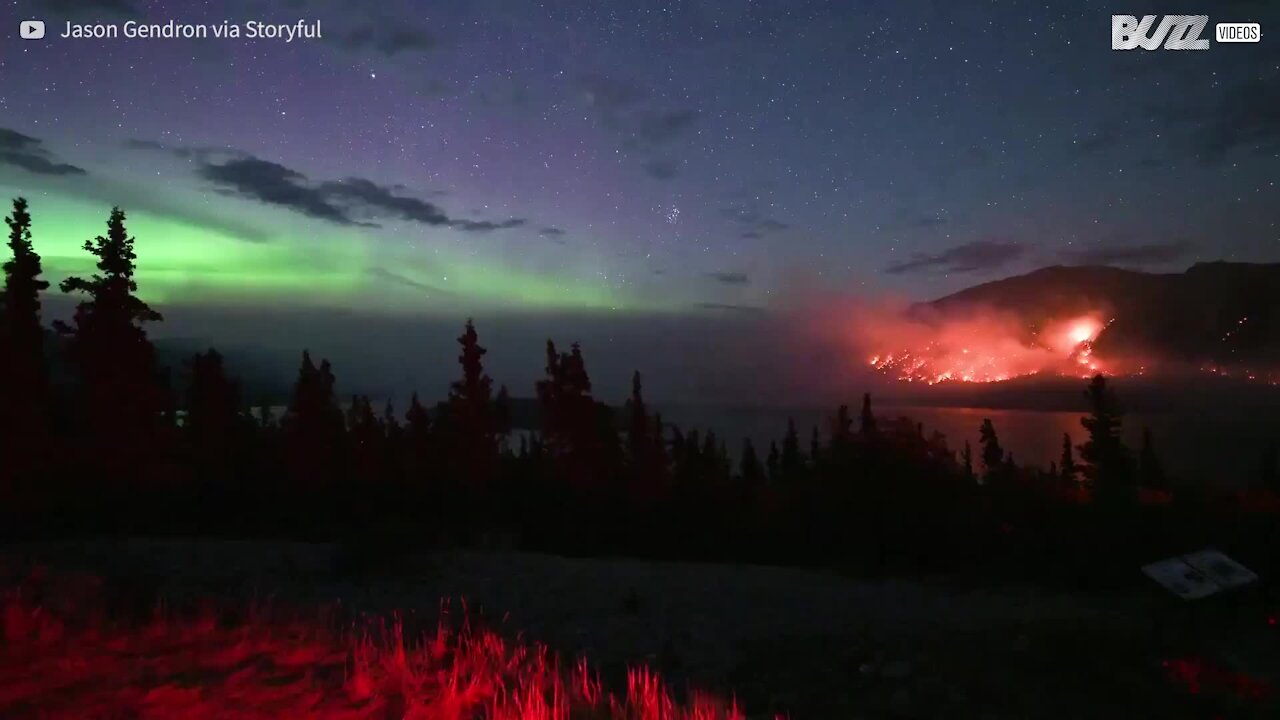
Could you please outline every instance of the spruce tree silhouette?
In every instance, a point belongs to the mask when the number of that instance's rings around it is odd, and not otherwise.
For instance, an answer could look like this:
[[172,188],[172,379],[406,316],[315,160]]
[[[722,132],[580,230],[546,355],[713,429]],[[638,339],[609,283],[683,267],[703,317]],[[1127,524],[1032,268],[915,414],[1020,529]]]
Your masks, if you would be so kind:
[[483,359],[488,351],[480,344],[473,320],[468,319],[457,341],[460,347],[458,361],[462,368],[462,377],[452,383],[439,427],[446,439],[444,445],[447,463],[447,492],[458,505],[459,511],[472,516],[464,519],[473,524],[497,476],[499,460],[498,437],[498,420],[492,399],[492,379],[484,372]]
[[384,431],[383,477],[380,484],[385,488],[392,488],[398,493],[391,502],[406,500],[404,482],[406,474],[406,450],[404,440],[405,434],[391,400],[386,400],[380,421]]
[[655,470],[658,474],[656,480],[660,488],[664,488],[663,483],[668,472],[670,463],[670,456],[665,435],[665,426],[660,413],[655,413],[653,420],[653,445],[655,456],[654,462]]
[[190,360],[190,378],[185,399],[186,413],[182,428],[189,447],[195,476],[205,482],[229,481],[242,452],[246,418],[242,415],[238,385],[227,376],[222,357],[216,350],[210,349],[205,353],[198,353]]
[[819,429],[816,425],[812,427],[810,442],[810,446],[809,461],[811,470],[816,474],[823,460],[823,453]]
[[830,446],[833,451],[846,449],[852,443],[853,435],[852,428],[853,422],[848,404],[841,404],[831,423],[831,433]]
[[860,434],[865,438],[871,438],[877,435],[878,431],[876,419],[872,410],[870,393],[864,393],[863,402],[860,417]]
[[973,464],[973,456],[970,442],[966,440],[961,456],[963,477],[968,481],[972,481],[976,480]]
[[758,491],[765,481],[764,469],[753,444],[748,437],[743,442],[740,461],[740,477],[748,493],[753,493]]
[[627,417],[627,479],[629,499],[634,509],[650,509],[658,501],[661,488],[657,444],[661,442],[661,434],[655,437],[653,419],[649,417],[647,406],[644,401],[641,374],[637,371],[633,373],[631,394],[625,409]]
[[1094,377],[1085,392],[1091,413],[1080,420],[1088,435],[1088,439],[1078,448],[1081,460],[1081,471],[1092,487],[1095,497],[1104,502],[1128,502],[1136,499],[1136,488],[1133,482],[1130,455],[1120,436],[1123,414],[1118,402],[1105,377],[1099,374]]
[[794,483],[798,481],[804,470],[804,458],[800,450],[799,441],[794,419],[789,417],[786,434],[784,436],[781,451],[781,461],[780,470],[785,482]]
[[537,383],[536,390],[542,407],[544,439],[549,453],[573,489],[580,493],[593,493],[600,489],[598,481],[602,479],[605,449],[601,431],[603,418],[599,415],[580,346],[574,342],[569,353],[557,353],[554,342],[547,340],[547,377]]
[[1077,474],[1078,470],[1074,459],[1073,448],[1069,432],[1063,434],[1062,448],[1058,470],[1060,478],[1066,488],[1074,487],[1077,482]]
[[[322,504],[323,511],[332,514],[336,507],[324,504],[338,500],[336,484],[340,479],[340,446],[343,439],[343,416],[335,401],[334,391],[335,379],[328,361],[323,359],[319,368],[315,365],[308,351],[304,350],[292,399],[281,423],[285,441],[287,465],[293,493],[300,495],[299,500],[313,500]],[[317,516],[315,520],[324,520],[324,516]]]
[[107,223],[107,234],[86,242],[83,248],[98,259],[96,265],[99,272],[88,278],[70,277],[60,283],[62,292],[87,295],[74,311],[73,324],[54,323],[58,331],[69,337],[69,354],[79,370],[82,391],[84,432],[99,470],[108,476],[137,476],[148,464],[143,460],[163,449],[162,429],[168,392],[159,382],[154,349],[142,324],[163,319],[136,295],[134,238],[125,229],[125,213],[117,207],[112,210]]
[[44,355],[44,331],[42,326],[40,293],[48,288],[49,283],[41,279],[42,269],[41,258],[32,246],[31,223],[27,201],[20,197],[13,201],[13,212],[4,219],[9,228],[8,245],[12,256],[3,264],[5,280],[0,302],[0,399],[0,437],[5,437],[7,450],[0,464],[0,492],[19,477],[29,478],[40,471],[37,465],[49,447],[49,415],[48,372]]
[[357,495],[369,495],[369,489],[379,486],[384,477],[385,469],[383,465],[386,458],[386,429],[381,418],[374,411],[370,400],[367,396],[355,395],[347,409],[346,432],[348,451],[348,480],[355,482]]
[[510,394],[506,385],[501,385],[493,400],[493,407],[494,427],[496,434],[503,439],[513,428],[512,406]]
[[441,469],[438,464],[437,439],[429,413],[414,392],[411,397],[405,416],[404,430],[406,490],[410,506],[417,515],[441,510],[436,504],[440,501],[440,480]]
[[776,441],[771,441],[770,446],[770,450],[766,458],[766,471],[770,482],[775,485],[780,484],[783,480],[782,475],[780,454]]
[[651,425],[643,395],[641,374],[637,370],[633,373],[631,394],[627,402],[626,409],[628,420],[627,428],[629,457],[632,465],[643,465],[648,456],[652,451],[652,445],[650,437]]
[[1168,480],[1163,465],[1153,447],[1150,429],[1144,426],[1138,467],[1140,486],[1148,490],[1163,492],[1169,491]]
[[992,422],[989,418],[985,418],[980,427],[980,443],[982,450],[982,459],[985,471],[984,476],[988,483],[998,479],[1005,468],[1005,453],[1000,444],[996,431]]

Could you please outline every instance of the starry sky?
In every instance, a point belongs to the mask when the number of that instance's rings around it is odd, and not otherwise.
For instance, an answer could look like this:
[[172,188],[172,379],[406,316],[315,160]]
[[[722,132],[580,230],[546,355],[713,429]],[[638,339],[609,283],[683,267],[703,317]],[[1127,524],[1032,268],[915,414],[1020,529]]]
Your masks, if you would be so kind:
[[[99,232],[111,204],[125,207],[138,242],[142,295],[164,306],[346,308],[380,315],[479,312],[499,316],[534,312],[725,319],[763,314],[798,287],[890,293],[921,300],[1047,264],[1109,264],[1174,271],[1200,260],[1280,261],[1280,59],[1277,5],[1263,0],[1143,3],[785,0],[449,0],[365,3],[311,1],[6,0],[0,24],[0,191],[29,197],[47,272],[55,279],[89,267],[80,243]],[[1211,22],[1261,21],[1261,44],[1213,46],[1209,52],[1112,52],[1110,13],[1209,13]],[[121,24],[129,20],[188,23],[321,21],[321,39],[61,39],[65,21]],[[46,20],[45,40],[18,40],[18,19]]]

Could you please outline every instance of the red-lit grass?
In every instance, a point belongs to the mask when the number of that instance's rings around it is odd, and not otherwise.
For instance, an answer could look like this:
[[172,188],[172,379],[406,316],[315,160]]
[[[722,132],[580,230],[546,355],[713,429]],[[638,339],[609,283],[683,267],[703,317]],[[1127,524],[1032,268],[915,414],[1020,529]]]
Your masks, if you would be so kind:
[[693,693],[687,704],[678,705],[657,675],[642,667],[629,670],[626,691],[610,694],[584,660],[563,668],[554,654],[537,645],[510,641],[463,619],[455,630],[444,610],[435,631],[408,640],[401,617],[360,622],[355,630],[335,631],[324,621],[270,620],[260,613],[233,624],[221,622],[211,610],[183,620],[163,611],[143,623],[111,623],[92,611],[76,611],[79,620],[66,619],[15,590],[4,599],[0,667],[0,717],[57,719],[178,718],[189,720],[255,720],[271,718],[315,718],[321,720],[604,720],[744,720],[736,704]]

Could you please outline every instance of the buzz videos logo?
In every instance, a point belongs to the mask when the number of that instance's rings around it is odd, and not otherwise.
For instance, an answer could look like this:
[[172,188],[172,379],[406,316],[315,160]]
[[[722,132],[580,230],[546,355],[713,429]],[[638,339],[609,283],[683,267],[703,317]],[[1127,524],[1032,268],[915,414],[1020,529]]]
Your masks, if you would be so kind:
[[[1145,15],[1140,18],[1133,15],[1112,15],[1112,50],[1132,50],[1140,48],[1144,50],[1210,50],[1211,40],[1202,36],[1209,22],[1209,15]],[[1260,43],[1261,32],[1259,23],[1217,23],[1214,34],[1218,43]]]

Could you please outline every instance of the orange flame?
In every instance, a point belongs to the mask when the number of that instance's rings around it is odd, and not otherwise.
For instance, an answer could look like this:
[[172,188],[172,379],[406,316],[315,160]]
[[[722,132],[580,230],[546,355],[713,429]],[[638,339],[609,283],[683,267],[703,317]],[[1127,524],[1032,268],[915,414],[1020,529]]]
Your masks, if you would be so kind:
[[1089,377],[1107,371],[1093,352],[1093,343],[1111,323],[1097,312],[1047,323],[1044,328],[1029,328],[1022,339],[1006,328],[979,321],[949,323],[938,328],[922,347],[878,354],[871,357],[868,362],[874,369],[906,382],[921,382],[931,385],[944,382],[997,382],[1044,372],[1073,376]]

